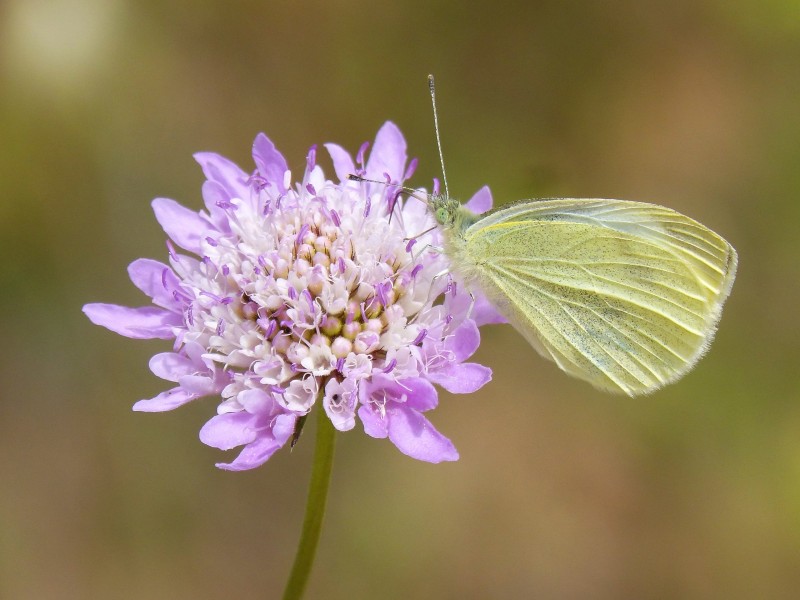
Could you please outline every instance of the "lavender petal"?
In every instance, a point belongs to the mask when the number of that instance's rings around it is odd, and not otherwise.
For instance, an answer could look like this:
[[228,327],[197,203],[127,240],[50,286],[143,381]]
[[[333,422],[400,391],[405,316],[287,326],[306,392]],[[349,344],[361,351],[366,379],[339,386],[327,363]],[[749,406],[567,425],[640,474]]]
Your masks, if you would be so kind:
[[226,191],[227,199],[236,198],[245,199],[248,194],[248,184],[247,186],[248,175],[230,160],[215,153],[207,152],[194,153],[194,158],[200,165],[206,178],[210,181],[220,184]]
[[182,248],[196,254],[200,254],[201,239],[211,226],[200,214],[184,207],[174,200],[163,198],[157,198],[151,202],[157,220],[169,237]]
[[180,387],[176,387],[161,393],[152,399],[140,400],[133,405],[132,410],[139,412],[160,412],[169,411],[179,407],[197,398],[198,397]]
[[348,175],[356,173],[355,165],[351,156],[345,149],[338,145],[333,143],[325,143],[325,147],[331,157],[336,175],[341,182],[347,182]]
[[454,393],[470,393],[476,391],[491,380],[492,376],[491,369],[482,365],[475,363],[463,363],[459,364],[454,364],[437,371],[428,373],[428,379],[434,383],[439,385],[449,392]]
[[469,201],[465,203],[464,207],[476,214],[481,214],[491,210],[493,204],[493,200],[491,192],[488,186],[482,186],[472,197]]
[[388,173],[394,181],[401,181],[403,176],[407,159],[405,139],[397,126],[388,120],[379,130],[366,165],[366,176],[373,179],[384,180],[384,173]]
[[142,258],[134,261],[129,265],[128,270],[129,277],[136,287],[152,299],[155,304],[164,308],[174,311],[180,308],[180,304],[175,299],[173,291],[179,288],[180,281],[172,269],[166,265],[156,260]]
[[389,438],[401,452],[415,459],[433,463],[458,460],[459,456],[457,451],[450,440],[438,432],[430,422],[419,412],[409,409],[396,409],[392,414],[388,424],[388,432]]
[[284,174],[288,168],[287,164],[283,156],[276,148],[269,138],[265,134],[259,133],[253,142],[252,155],[260,174],[271,186],[275,186],[279,193],[286,193],[286,189],[284,185]]
[[98,303],[84,305],[83,311],[94,324],[102,326],[123,336],[135,339],[170,339],[174,338],[173,328],[181,325],[181,316],[160,308],[149,307],[133,308],[110,304]]

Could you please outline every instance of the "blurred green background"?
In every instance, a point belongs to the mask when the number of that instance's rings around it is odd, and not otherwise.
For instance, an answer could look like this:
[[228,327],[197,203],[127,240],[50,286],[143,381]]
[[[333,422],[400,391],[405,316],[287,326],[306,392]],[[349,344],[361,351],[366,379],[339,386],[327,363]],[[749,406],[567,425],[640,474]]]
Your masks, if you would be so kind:
[[170,2],[114,0],[6,0],[0,6],[0,330],[2,337],[0,424],[0,597],[7,599],[278,598],[294,554],[305,499],[313,437],[307,434],[293,453],[282,451],[259,470],[238,474],[215,470],[213,462],[231,458],[198,442],[197,432],[217,406],[213,397],[162,415],[131,413],[131,404],[165,388],[147,369],[147,359],[170,343],[131,341],[91,325],[79,309],[92,300],[140,306],[145,300],[126,278],[125,266],[139,256],[165,259],[164,236],[151,213],[150,199],[163,195],[200,209],[202,174],[190,155],[203,149],[219,152],[251,170],[250,145],[257,131],[266,131],[297,173],[311,144],[335,140],[353,152],[389,118],[399,124],[421,165],[412,183],[426,187],[439,172],[425,76],[435,72],[451,192],[464,199],[488,183],[498,203],[534,196],[601,196],[658,202],[689,214],[729,239],[740,252],[740,272],[711,351],[684,380],[646,398],[609,397],[563,375],[506,326],[487,327],[477,359],[494,369],[494,381],[473,396],[447,396],[430,418],[461,450],[459,463],[421,464],[357,430],[340,435],[326,524],[308,598],[797,598],[800,594],[800,300],[798,254],[800,215],[800,2],[784,0],[620,0],[602,3],[558,0],[470,5],[460,2]]

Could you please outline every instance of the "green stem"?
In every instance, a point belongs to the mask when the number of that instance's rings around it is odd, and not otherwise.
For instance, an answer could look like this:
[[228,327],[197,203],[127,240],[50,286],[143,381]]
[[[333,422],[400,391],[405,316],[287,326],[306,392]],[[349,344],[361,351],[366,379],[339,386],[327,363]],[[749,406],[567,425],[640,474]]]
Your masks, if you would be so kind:
[[320,535],[330,480],[334,453],[335,429],[322,407],[318,406],[316,441],[309,491],[300,541],[288,582],[284,591],[283,600],[299,600],[303,595],[313,563]]

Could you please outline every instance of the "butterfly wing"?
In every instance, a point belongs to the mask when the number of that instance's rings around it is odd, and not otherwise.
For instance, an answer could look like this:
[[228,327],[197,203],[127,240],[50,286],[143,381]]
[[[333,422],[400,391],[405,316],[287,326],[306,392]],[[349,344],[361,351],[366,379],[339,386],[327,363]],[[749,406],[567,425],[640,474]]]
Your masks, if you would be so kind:
[[556,362],[561,369],[602,389],[632,395],[649,392],[683,375],[700,358],[711,340],[734,278],[737,262],[736,251],[725,240],[701,224],[670,209],[650,204],[615,200],[558,199],[529,201],[492,213],[465,229],[460,263],[510,321],[542,355]]

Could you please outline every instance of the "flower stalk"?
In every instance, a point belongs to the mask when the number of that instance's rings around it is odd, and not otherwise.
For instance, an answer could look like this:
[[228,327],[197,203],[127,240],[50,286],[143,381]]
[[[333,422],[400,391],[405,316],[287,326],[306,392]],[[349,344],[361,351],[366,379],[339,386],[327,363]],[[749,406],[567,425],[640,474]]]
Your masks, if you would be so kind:
[[324,517],[326,502],[331,476],[335,444],[335,427],[322,410],[317,410],[317,422],[316,441],[310,482],[305,513],[299,545],[288,581],[283,596],[283,600],[299,600],[303,595],[313,564],[321,532],[321,528]]

